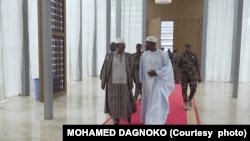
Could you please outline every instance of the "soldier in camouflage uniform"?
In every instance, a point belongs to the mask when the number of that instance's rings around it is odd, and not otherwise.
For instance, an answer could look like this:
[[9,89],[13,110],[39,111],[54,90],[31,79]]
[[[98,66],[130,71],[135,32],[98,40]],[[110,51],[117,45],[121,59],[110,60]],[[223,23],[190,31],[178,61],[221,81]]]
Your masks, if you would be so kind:
[[[189,44],[185,44],[185,51],[180,57],[178,62],[179,74],[178,76],[181,77],[182,94],[185,105],[184,109],[187,110],[190,108],[188,107],[192,107],[192,100],[195,94],[197,86],[197,81],[200,82],[201,82],[200,73],[200,68],[199,70],[200,64],[196,54],[191,51],[191,47]],[[187,92],[188,84],[190,88],[190,93],[188,97]],[[197,76],[196,74],[197,71]],[[198,75],[198,79],[197,77]]]
[[[133,55],[135,59],[135,64],[137,72],[139,73],[140,59],[141,55],[143,54],[142,49],[142,44],[138,44],[140,43],[136,44],[136,51],[137,52],[133,53]],[[141,93],[141,89],[140,89],[136,87],[135,90],[134,98],[136,102],[137,100],[139,95],[142,96]],[[137,75],[139,75],[138,73]]]

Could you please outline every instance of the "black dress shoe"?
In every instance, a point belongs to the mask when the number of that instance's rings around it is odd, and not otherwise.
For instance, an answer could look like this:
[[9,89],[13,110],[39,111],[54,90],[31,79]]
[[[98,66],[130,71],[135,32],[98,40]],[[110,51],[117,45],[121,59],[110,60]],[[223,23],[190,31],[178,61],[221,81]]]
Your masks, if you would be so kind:
[[119,119],[113,119],[114,125],[119,125]]
[[131,123],[131,117],[128,118],[128,123]]

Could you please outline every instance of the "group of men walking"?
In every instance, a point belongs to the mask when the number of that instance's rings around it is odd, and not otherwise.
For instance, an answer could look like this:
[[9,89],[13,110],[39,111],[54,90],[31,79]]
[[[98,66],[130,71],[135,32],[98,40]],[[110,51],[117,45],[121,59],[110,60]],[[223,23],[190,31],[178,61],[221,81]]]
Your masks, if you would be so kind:
[[[116,42],[110,44],[110,51],[106,56],[102,68],[100,77],[101,81],[101,87],[105,92],[105,113],[108,113],[112,118],[115,125],[119,124],[120,119],[124,119],[131,123],[131,115],[137,111],[136,106],[136,101],[141,100],[141,109],[140,120],[146,124],[165,124],[169,112],[169,103],[168,99],[175,87],[175,82],[181,82],[183,99],[185,104],[184,109],[188,111],[188,106],[192,107],[192,99],[196,91],[197,81],[200,81],[199,62],[195,53],[191,52],[191,46],[186,44],[185,47],[185,51],[178,59],[177,67],[174,66],[172,61],[166,53],[160,49],[156,47],[157,40],[158,39],[152,36],[147,36],[145,44],[145,51],[142,51],[142,44],[136,44],[136,52],[132,54],[125,51],[126,46],[124,38],[118,38]],[[187,96],[187,87],[189,83],[191,91],[189,96]],[[196,79],[196,69],[198,73],[198,79]],[[135,87],[134,95],[133,93],[134,85]],[[174,69],[178,68],[178,72]],[[140,99],[138,99],[139,95]]]

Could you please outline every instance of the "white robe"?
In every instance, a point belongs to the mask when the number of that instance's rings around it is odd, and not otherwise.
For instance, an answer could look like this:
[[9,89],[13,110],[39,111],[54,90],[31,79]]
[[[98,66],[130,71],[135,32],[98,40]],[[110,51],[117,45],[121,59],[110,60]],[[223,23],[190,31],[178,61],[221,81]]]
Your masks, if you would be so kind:
[[[171,61],[166,53],[159,49],[157,49],[157,50],[153,52],[149,51],[143,52],[145,53],[141,56],[139,74],[140,81],[142,85],[142,93],[141,116],[141,121],[146,123],[147,124],[161,125],[165,124],[169,111],[169,103],[168,99],[170,95],[174,89],[174,78],[172,66]],[[153,77],[148,77],[150,76],[146,73],[151,70],[156,70],[157,76]]]

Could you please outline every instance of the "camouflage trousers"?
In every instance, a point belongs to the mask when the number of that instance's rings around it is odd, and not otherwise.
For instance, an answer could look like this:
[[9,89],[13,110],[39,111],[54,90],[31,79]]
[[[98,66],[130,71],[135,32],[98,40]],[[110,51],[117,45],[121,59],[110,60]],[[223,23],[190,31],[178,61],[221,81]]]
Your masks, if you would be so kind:
[[[186,102],[190,100],[192,100],[192,99],[194,96],[196,91],[197,85],[197,78],[195,76],[191,76],[191,77],[186,75],[182,75],[181,77],[181,81],[182,91],[183,101]],[[189,85],[190,90],[190,94],[188,95],[187,93],[188,87]]]

